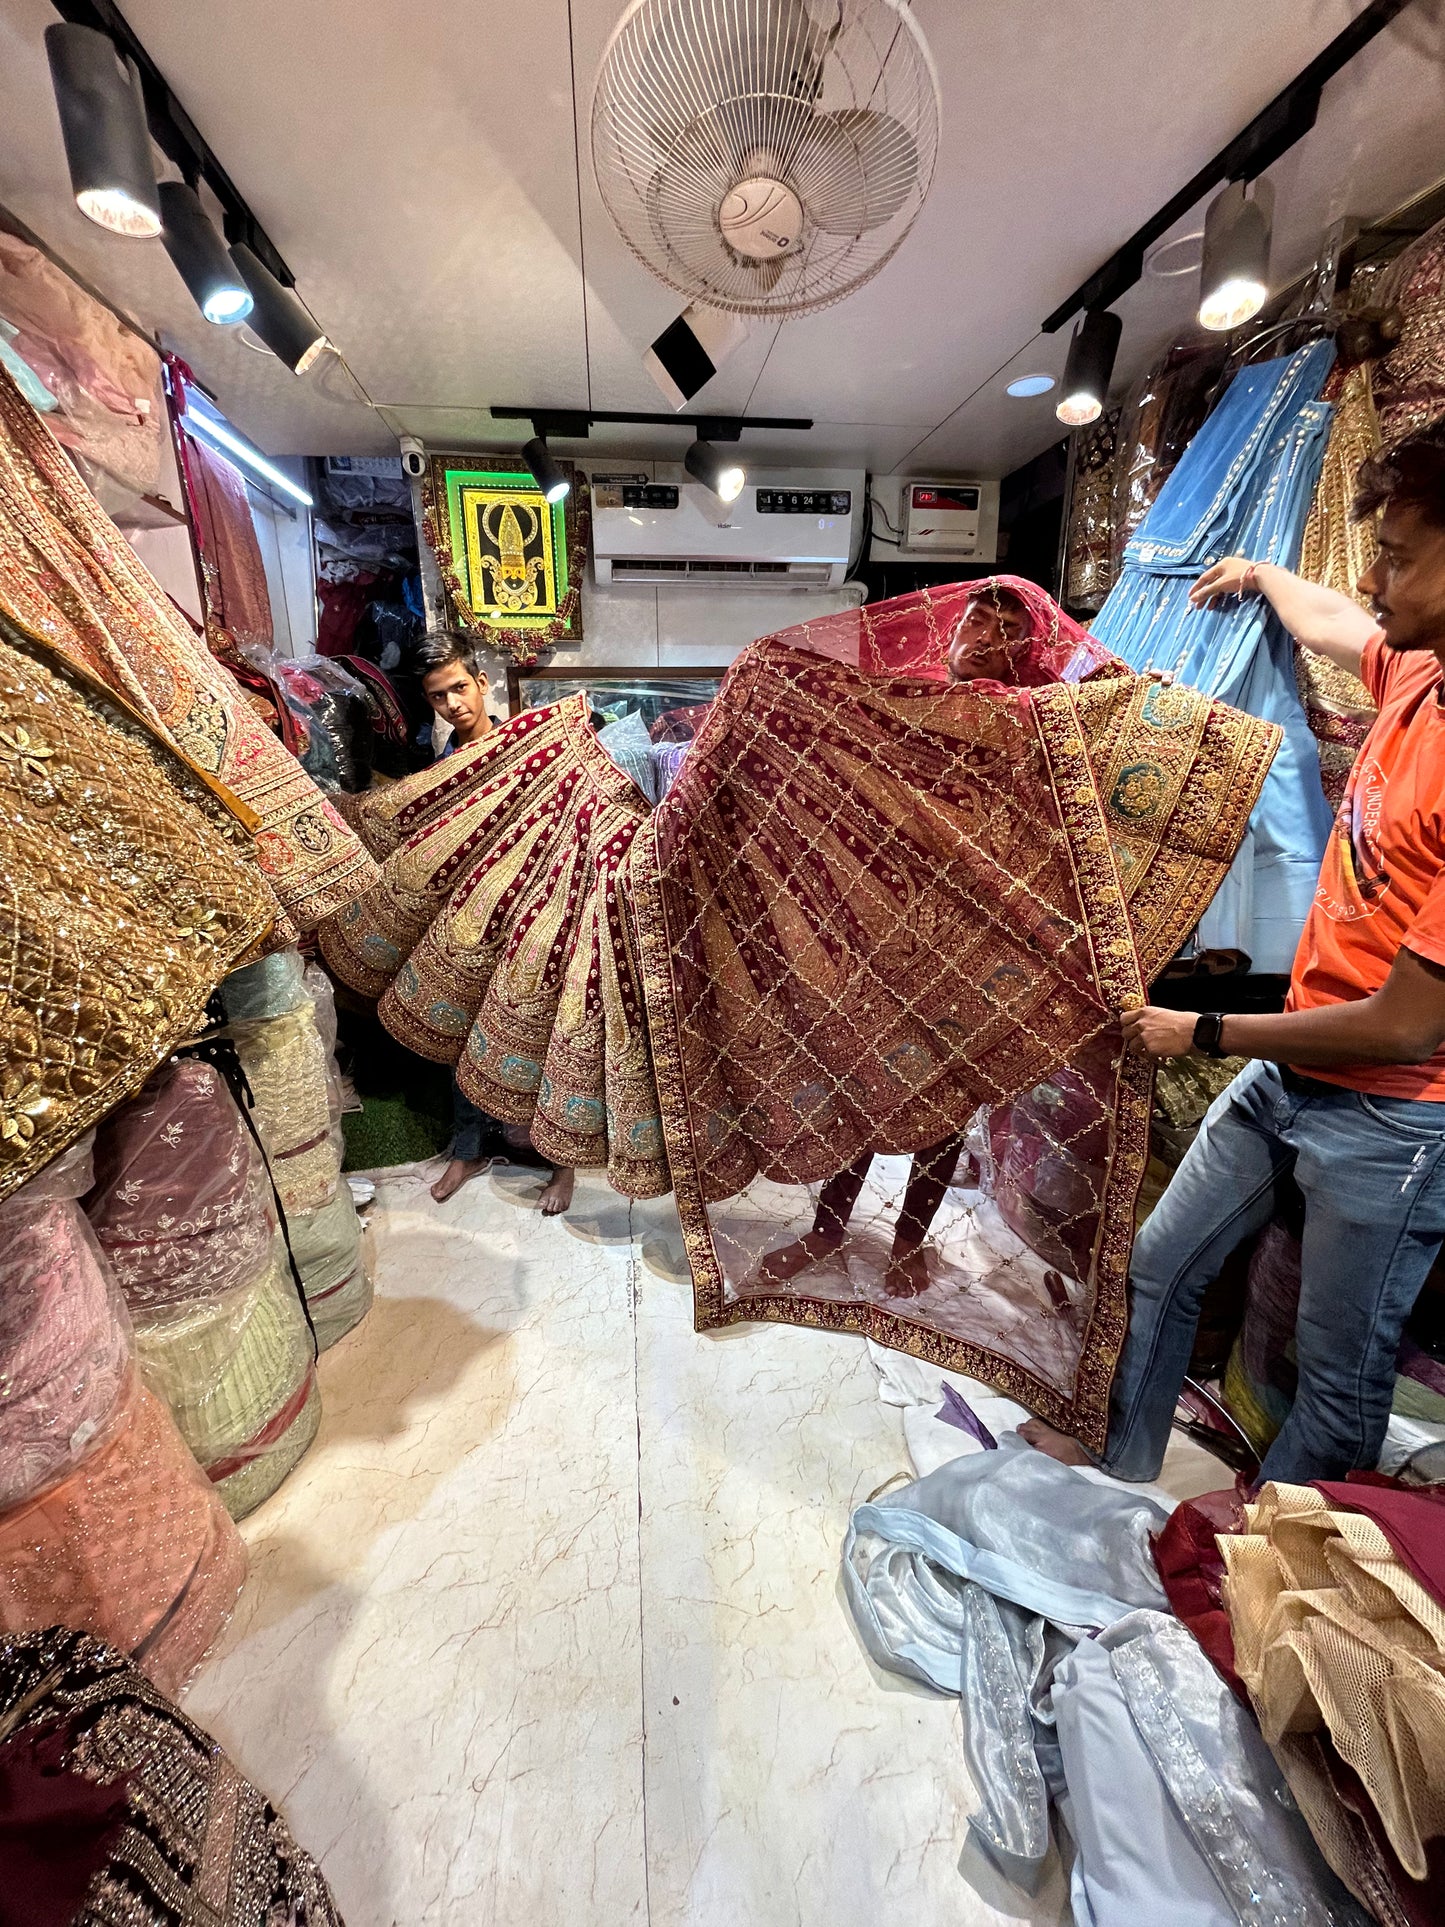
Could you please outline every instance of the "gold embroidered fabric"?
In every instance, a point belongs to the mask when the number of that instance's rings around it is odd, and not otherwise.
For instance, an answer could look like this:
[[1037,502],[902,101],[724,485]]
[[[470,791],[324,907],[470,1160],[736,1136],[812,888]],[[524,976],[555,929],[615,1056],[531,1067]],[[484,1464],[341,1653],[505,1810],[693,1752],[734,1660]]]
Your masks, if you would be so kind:
[[1198,695],[1091,662],[1089,680],[1024,689],[946,681],[950,636],[968,598],[956,589],[923,593],[804,625],[751,646],[733,667],[664,803],[654,812],[602,753],[579,698],[517,717],[481,744],[367,799],[358,820],[384,864],[382,884],[322,928],[326,960],[412,1049],[457,1065],[462,1090],[493,1115],[529,1124],[535,1143],[560,1161],[605,1166],[618,1189],[641,1197],[674,1181],[701,1326],[761,1317],[853,1330],[987,1378],[1097,1443],[1122,1330],[1133,1211],[1147,1156],[1150,1071],[1122,1054],[1118,1019],[1192,928],[1227,870],[1280,733]]
[[283,911],[278,936],[311,928],[370,883],[375,871],[361,844],[297,762],[266,729],[226,670],[195,637],[92,496],[47,427],[0,367],[0,610],[108,685],[198,767],[215,776],[246,803],[259,819],[255,834],[259,863]]
[[1314,1488],[1269,1483],[1246,1511],[1247,1532],[1218,1537],[1227,1575],[1223,1591],[1234,1639],[1236,1663],[1271,1745],[1295,1735],[1324,1733],[1364,1784],[1402,1866],[1416,1881],[1426,1878],[1425,1844],[1445,1831],[1445,1609],[1400,1560],[1378,1523],[1358,1512],[1332,1509],[1326,1496]]
[[[1360,364],[1346,371],[1335,409],[1322,470],[1303,537],[1299,574],[1363,602],[1357,585],[1379,552],[1374,518],[1355,521],[1350,514],[1359,467],[1380,448],[1380,429],[1374,407],[1369,364]],[[1308,720],[1318,743],[1322,780],[1331,802],[1338,806],[1356,756],[1377,710],[1360,679],[1319,654],[1295,647],[1296,677]]]
[[1375,373],[1375,396],[1382,437],[1387,444],[1435,421],[1445,412],[1445,221],[1439,222],[1403,251],[1380,279],[1378,301],[1387,306],[1399,306],[1402,324],[1400,336]]
[[322,928],[321,945],[330,968],[356,990],[379,998],[378,1015],[396,1038],[425,1057],[455,1064],[462,1092],[493,1117],[530,1126],[536,1147],[563,1164],[607,1169],[616,1187],[635,1197],[656,1196],[668,1186],[634,945],[618,875],[649,803],[603,751],[590,727],[585,694],[550,707],[522,713],[474,746],[367,799],[358,823],[374,852],[386,855],[381,884]]
[[[641,831],[622,876],[637,922],[665,1140],[703,1327],[762,1317],[858,1332],[991,1381],[1091,1443],[1102,1443],[1108,1387],[1123,1332],[1133,1206],[1147,1159],[1149,1072],[1122,1054],[1118,1020],[1197,920],[1233,856],[1278,740],[1278,731],[1188,691],[1123,674],[1029,690],[871,674],[813,653],[808,625],[753,645],[735,665],[671,792]],[[934,659],[935,597],[926,592],[887,606],[894,666],[910,627],[921,664]],[[877,610],[858,613],[855,654],[868,660]],[[819,629],[835,657],[847,618],[825,618]]]
[[275,901],[262,878],[249,832],[201,775],[109,692],[0,614],[0,915],[0,1197],[5,1197],[144,1082],[176,1045],[202,1028],[207,1001],[222,977],[262,941],[275,917]]

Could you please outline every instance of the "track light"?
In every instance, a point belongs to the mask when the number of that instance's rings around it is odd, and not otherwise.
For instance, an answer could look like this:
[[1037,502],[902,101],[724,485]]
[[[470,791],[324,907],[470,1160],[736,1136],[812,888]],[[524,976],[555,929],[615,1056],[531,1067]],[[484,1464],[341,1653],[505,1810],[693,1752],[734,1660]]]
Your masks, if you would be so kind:
[[1097,419],[1102,413],[1122,331],[1121,319],[1111,311],[1091,309],[1085,312],[1077,326],[1069,348],[1061,395],[1055,411],[1058,421],[1070,427],[1086,426]]
[[298,376],[304,375],[330,344],[292,290],[282,285],[248,246],[239,243],[231,249],[232,262],[255,303],[248,320],[254,332],[278,358]]
[[548,502],[554,504],[562,500],[570,491],[570,481],[561,467],[552,456],[543,436],[534,436],[523,446],[522,455],[536,482]]
[[138,75],[105,32],[64,20],[47,26],[44,36],[73,192],[80,211],[108,231],[133,238],[154,238],[161,232],[162,222],[149,132]]
[[726,505],[735,501],[741,493],[746,481],[746,471],[740,461],[725,454],[712,443],[703,439],[695,439],[686,452],[684,466],[688,473],[707,487]]
[[179,182],[165,182],[158,188],[164,226],[161,238],[172,261],[205,318],[215,324],[237,323],[252,311],[253,299],[193,187]]
[[1273,194],[1268,182],[1255,182],[1255,193],[1248,197],[1243,181],[1227,185],[1211,204],[1206,215],[1200,281],[1201,297],[1198,318],[1204,328],[1224,333],[1257,315],[1267,299]]

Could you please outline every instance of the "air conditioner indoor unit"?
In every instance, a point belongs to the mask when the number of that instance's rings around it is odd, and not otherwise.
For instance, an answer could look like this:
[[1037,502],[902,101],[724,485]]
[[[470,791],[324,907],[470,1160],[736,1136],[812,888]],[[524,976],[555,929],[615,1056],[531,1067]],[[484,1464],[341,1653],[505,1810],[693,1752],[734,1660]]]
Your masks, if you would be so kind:
[[592,479],[593,557],[598,586],[630,584],[824,589],[841,587],[847,576],[850,554],[862,516],[864,471],[751,471],[740,497],[726,505],[710,490],[669,468],[657,471],[662,478],[677,473],[678,481],[594,472]]

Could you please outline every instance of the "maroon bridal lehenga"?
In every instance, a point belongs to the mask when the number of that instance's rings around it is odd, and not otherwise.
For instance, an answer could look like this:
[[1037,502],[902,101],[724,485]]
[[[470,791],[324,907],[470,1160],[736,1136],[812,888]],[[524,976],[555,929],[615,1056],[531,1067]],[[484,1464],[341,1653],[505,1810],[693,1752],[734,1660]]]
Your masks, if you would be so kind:
[[[918,594],[806,623],[753,644],[737,659],[663,802],[653,809],[596,744],[582,697],[519,715],[481,743],[364,800],[358,826],[383,866],[381,883],[322,928],[326,960],[412,1049],[456,1066],[463,1090],[491,1113],[525,1124],[549,1156],[600,1169],[634,1198],[675,1191],[702,1328],[758,1317],[857,1332],[984,1378],[1097,1444],[1125,1322],[1125,1280],[1148,1132],[1151,1069],[1122,1054],[1119,1025],[1206,907],[1237,846],[1278,740],[1275,729],[1187,690],[1129,675],[1032,585],[1005,579]],[[989,589],[1026,613],[1025,634],[1009,646],[1009,681],[950,682],[948,650],[971,603]]]

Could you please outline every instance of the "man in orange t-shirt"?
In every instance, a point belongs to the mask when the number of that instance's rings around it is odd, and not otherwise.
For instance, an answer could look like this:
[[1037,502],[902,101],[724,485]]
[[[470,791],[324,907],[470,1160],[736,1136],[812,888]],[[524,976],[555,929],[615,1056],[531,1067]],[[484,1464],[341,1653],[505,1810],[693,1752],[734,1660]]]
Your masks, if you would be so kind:
[[[1445,519],[1445,422],[1411,435],[1361,468],[1355,514],[1380,514],[1380,557],[1360,583],[1379,620],[1351,600],[1272,565],[1230,557],[1201,576],[1190,598],[1200,608],[1228,595],[1263,593],[1298,642],[1360,675],[1380,709],[1356,761],[1300,941],[1283,1015],[1199,1015],[1150,1006],[1125,1014],[1128,1047],[1157,1059],[1199,1050],[1255,1059],[1220,1097],[1136,1242],[1130,1274],[1130,1329],[1114,1383],[1104,1469],[1126,1479],[1151,1479],[1161,1466],[1205,1291],[1231,1250],[1271,1220],[1277,1182],[1291,1175],[1305,1198],[1295,1404],[1263,1463],[1261,1477],[1295,1483],[1375,1466],[1387,1428],[1401,1331],[1445,1235]],[[1021,1429],[1043,1451],[1077,1464],[1087,1457],[1075,1441],[1034,1420]]]

